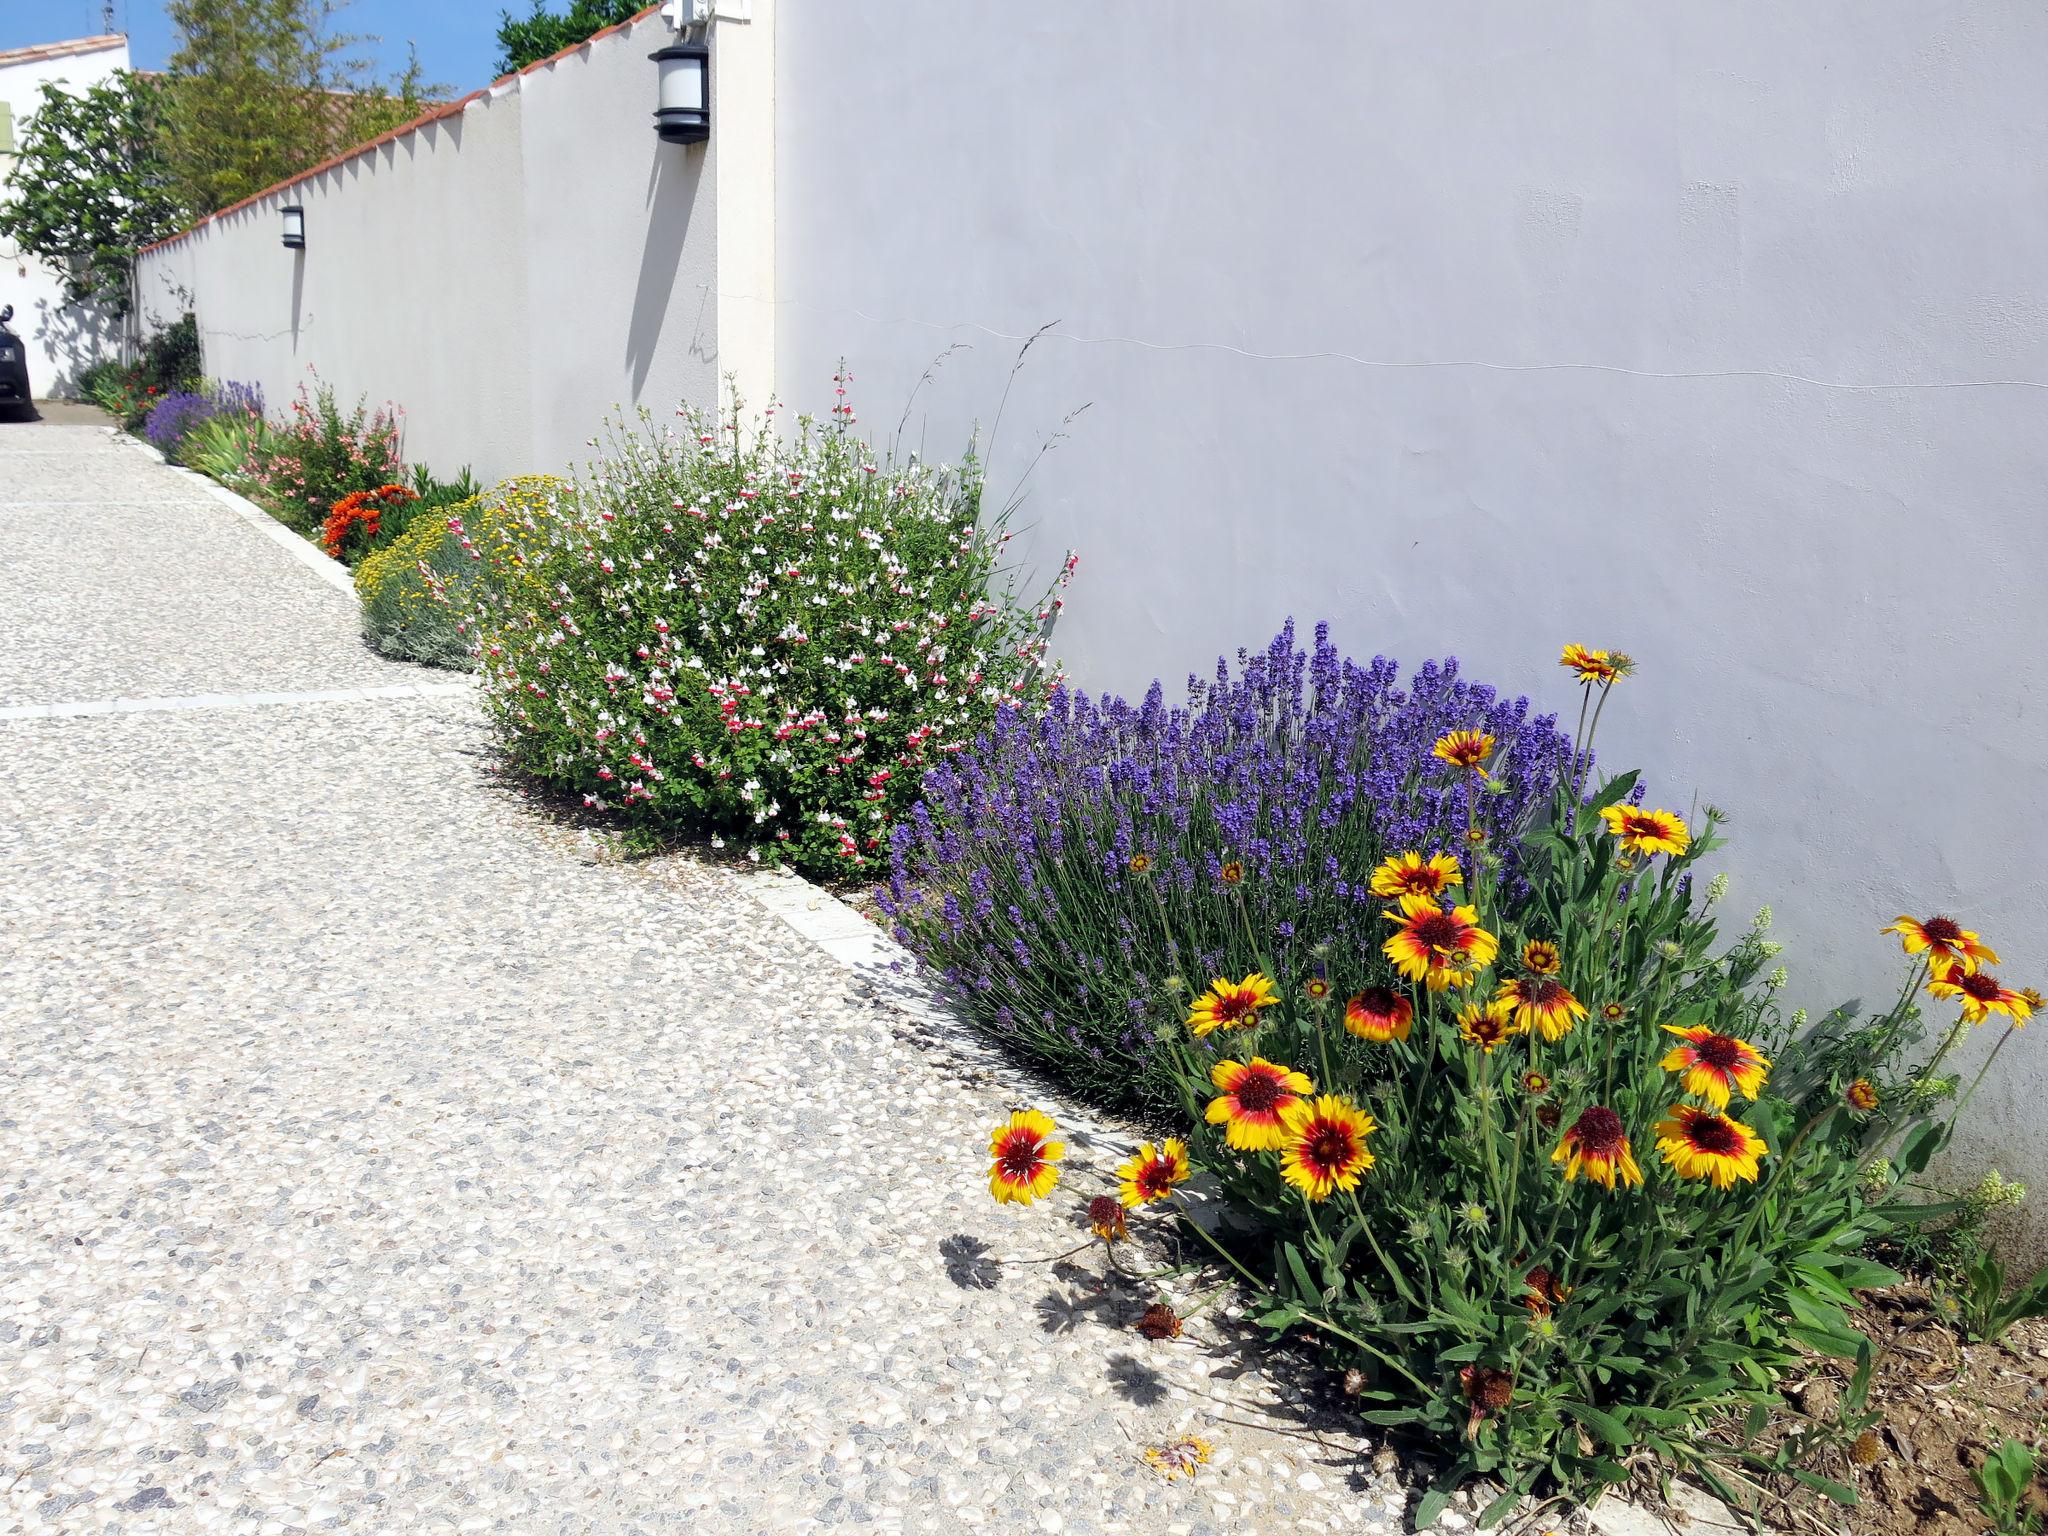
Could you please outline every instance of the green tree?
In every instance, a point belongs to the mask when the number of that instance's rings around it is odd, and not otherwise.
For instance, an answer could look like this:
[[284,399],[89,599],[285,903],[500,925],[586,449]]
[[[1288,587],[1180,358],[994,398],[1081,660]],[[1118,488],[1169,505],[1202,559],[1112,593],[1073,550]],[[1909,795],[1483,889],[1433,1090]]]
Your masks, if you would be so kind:
[[11,183],[14,196],[0,204],[0,233],[23,254],[40,258],[62,273],[68,302],[96,301],[122,314],[128,310],[133,257],[138,249],[177,230],[184,216],[160,149],[162,94],[149,82],[125,71],[77,92],[45,83],[38,105],[24,123]]
[[501,53],[496,72],[503,76],[584,41],[605,28],[627,21],[645,8],[644,0],[572,0],[564,16],[548,10],[543,0],[534,0],[531,14],[522,20],[502,11],[497,37]]
[[164,9],[177,32],[165,82],[165,154],[178,195],[200,214],[225,207],[419,115],[424,99],[416,60],[395,80],[382,80],[362,49],[376,38],[333,31],[332,24],[347,0],[169,0]]

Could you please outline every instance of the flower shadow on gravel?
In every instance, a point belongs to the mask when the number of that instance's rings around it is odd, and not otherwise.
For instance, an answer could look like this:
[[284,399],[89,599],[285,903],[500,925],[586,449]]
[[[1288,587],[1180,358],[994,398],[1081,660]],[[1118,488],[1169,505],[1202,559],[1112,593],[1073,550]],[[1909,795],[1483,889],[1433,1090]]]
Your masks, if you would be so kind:
[[958,1288],[971,1290],[995,1290],[1000,1286],[1002,1267],[984,1240],[968,1234],[954,1234],[940,1241],[938,1248],[945,1265],[948,1278]]

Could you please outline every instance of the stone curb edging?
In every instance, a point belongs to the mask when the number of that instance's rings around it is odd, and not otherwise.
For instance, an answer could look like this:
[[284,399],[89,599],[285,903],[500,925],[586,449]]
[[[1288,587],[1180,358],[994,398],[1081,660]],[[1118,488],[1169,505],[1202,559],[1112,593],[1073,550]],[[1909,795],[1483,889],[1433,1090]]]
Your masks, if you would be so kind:
[[[789,870],[731,865],[754,903],[831,958],[872,995],[913,1019],[952,1055],[983,1069],[998,1082],[1027,1089],[1027,1071],[966,1022],[922,980],[917,960],[887,932],[825,888]],[[1668,1514],[1608,1495],[1581,1512],[1596,1536],[1733,1536],[1753,1530],[1742,1516],[1692,1484],[1674,1483]],[[1069,1103],[1060,1109],[1061,1129],[1076,1146],[1121,1159],[1135,1151],[1137,1139],[1126,1129],[1079,1112]]]
[[158,449],[118,427],[104,428],[112,436],[203,488],[208,494],[230,508],[236,515],[286,550],[292,557],[318,574],[324,583],[355,601],[355,589],[347,568],[289,529],[256,504],[201,473],[169,462]]

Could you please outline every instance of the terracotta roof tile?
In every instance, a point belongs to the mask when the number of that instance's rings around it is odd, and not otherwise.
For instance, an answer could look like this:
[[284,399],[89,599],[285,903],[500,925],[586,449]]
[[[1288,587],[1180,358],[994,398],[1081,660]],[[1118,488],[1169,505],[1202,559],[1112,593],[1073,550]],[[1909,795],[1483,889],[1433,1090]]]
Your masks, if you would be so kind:
[[127,41],[126,34],[112,33],[83,38],[0,51],[0,67],[46,60],[105,50],[125,45]]

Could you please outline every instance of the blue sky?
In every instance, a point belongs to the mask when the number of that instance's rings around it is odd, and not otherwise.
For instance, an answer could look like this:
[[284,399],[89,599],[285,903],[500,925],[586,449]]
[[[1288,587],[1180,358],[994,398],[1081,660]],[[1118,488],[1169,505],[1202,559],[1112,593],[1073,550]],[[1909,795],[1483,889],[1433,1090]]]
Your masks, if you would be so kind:
[[[415,42],[427,80],[461,95],[490,82],[497,55],[495,35],[502,9],[524,15],[533,0],[356,0],[342,11],[336,25],[343,31],[380,36],[382,42],[372,50],[388,74],[404,68],[407,41]],[[102,32],[102,0],[0,0],[0,50]],[[128,32],[134,62],[138,68],[161,68],[170,52],[172,33],[159,0],[113,0],[116,30]]]

